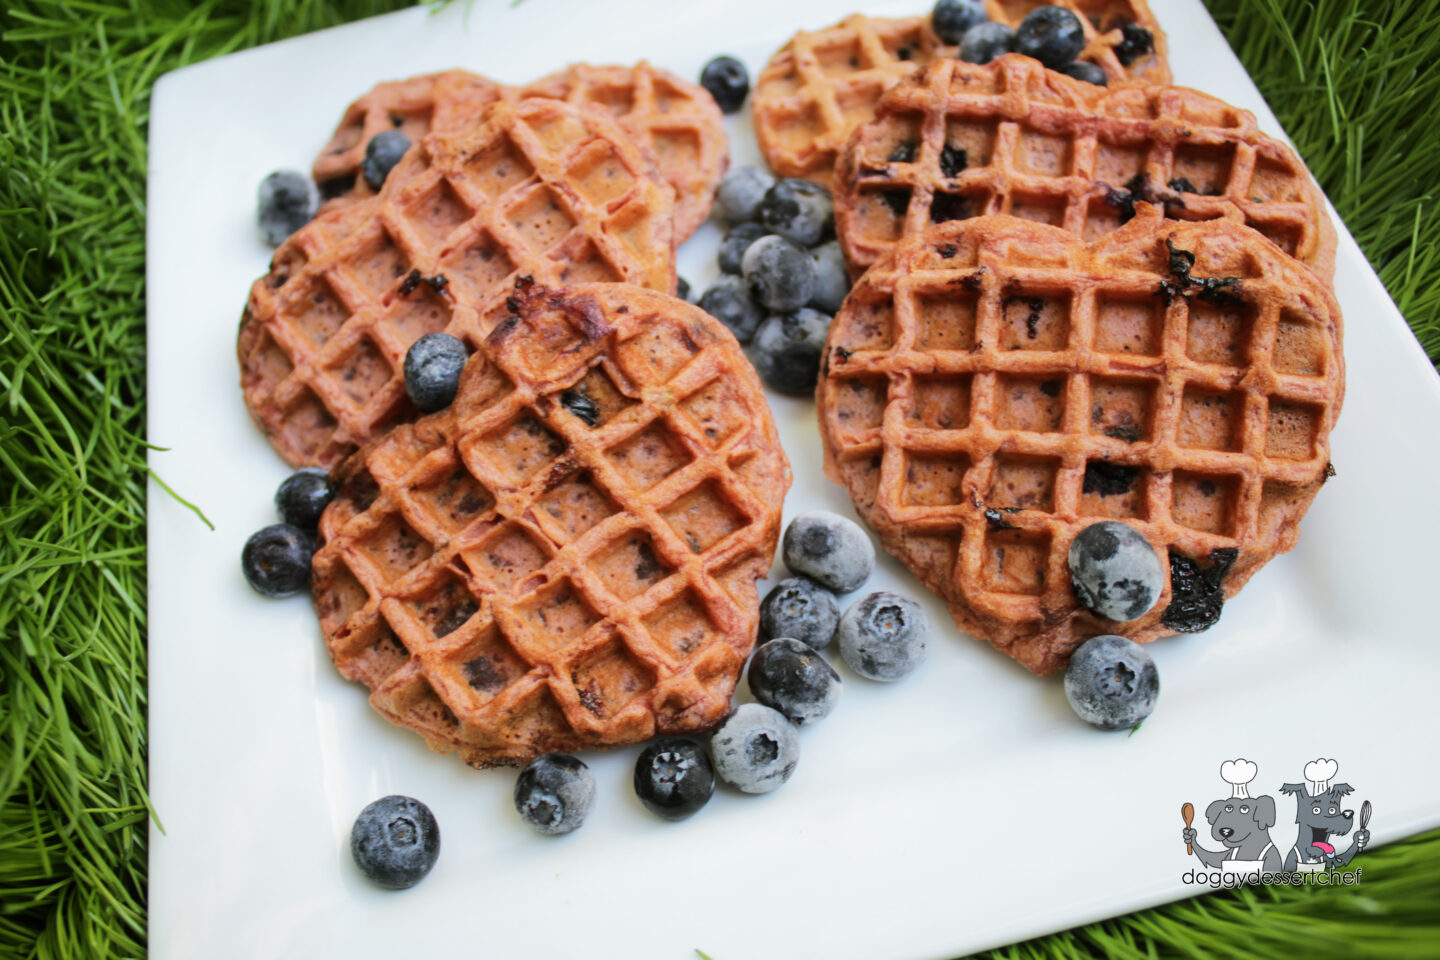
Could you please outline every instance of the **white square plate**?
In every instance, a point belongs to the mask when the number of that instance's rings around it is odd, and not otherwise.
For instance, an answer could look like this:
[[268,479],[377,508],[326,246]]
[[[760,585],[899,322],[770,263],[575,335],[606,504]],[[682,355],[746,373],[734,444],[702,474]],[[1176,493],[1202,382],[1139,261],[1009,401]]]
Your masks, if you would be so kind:
[[[153,483],[150,490],[150,762],[157,826],[150,851],[150,943],[153,957],[569,957],[682,960],[699,947],[718,960],[943,958],[1187,896],[1179,805],[1227,795],[1217,766],[1240,755],[1258,762],[1263,793],[1300,779],[1306,760],[1333,756],[1359,800],[1373,800],[1376,843],[1440,824],[1440,770],[1422,750],[1440,743],[1434,610],[1440,454],[1430,427],[1440,416],[1440,382],[1352,239],[1342,232],[1336,284],[1347,322],[1348,399],[1333,445],[1338,474],[1315,503],[1298,549],[1262,570],[1210,633],[1153,644],[1164,687],[1157,711],[1134,736],[1100,734],[1074,719],[1058,680],[1040,681],[951,627],[940,603],[924,595],[938,632],[925,670],[892,686],[849,675],[837,713],[804,735],[799,771],[783,790],[757,799],[722,789],[700,815],[676,825],[649,816],[629,787],[635,748],[587,757],[601,783],[599,805],[583,830],[557,841],[526,830],[510,806],[513,772],[474,772],[382,720],[330,665],[308,600],[264,601],[240,577],[239,552],[249,533],[275,520],[271,493],[288,471],[248,419],[237,385],[234,331],[249,285],[269,260],[253,223],[255,185],[275,167],[307,168],[348,102],[375,82],[459,65],[517,84],[579,60],[628,63],[644,57],[691,79],[716,52],[742,56],[754,75],[795,29],[824,27],[852,11],[851,0],[607,3],[530,0],[514,7],[494,1],[417,9],[210,61],[163,77],[153,96],[149,193],[149,433],[154,471],[213,520],[213,532]],[[349,863],[348,829],[365,803],[393,791],[420,797],[435,810],[445,839],[438,866],[420,886],[398,895],[371,887]],[[1280,128],[1198,0],[1156,0],[1171,46],[1175,78],[1255,111],[1272,134]],[[775,397],[772,405],[796,475],[785,515],[817,506],[852,513],[844,492],[823,479],[812,403]],[[700,290],[712,279],[720,227],[710,223],[680,251],[681,272]],[[734,164],[760,162],[747,111],[728,120]],[[886,557],[867,587],[923,595],[908,573]],[[1280,796],[1276,845],[1292,842],[1291,799]],[[928,0],[868,5],[882,16],[919,12]]]

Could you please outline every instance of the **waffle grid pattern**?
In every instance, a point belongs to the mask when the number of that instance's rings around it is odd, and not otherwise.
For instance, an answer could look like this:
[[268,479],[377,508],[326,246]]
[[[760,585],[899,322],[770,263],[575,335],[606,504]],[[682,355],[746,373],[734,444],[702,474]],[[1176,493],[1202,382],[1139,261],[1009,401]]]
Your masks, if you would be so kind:
[[239,338],[242,385],[251,413],[289,464],[330,466],[413,412],[404,391],[402,368],[407,347],[424,334],[443,330],[476,345],[508,311],[505,301],[516,276],[530,276],[538,282],[627,281],[666,291],[674,287],[672,227],[673,190],[657,176],[652,159],[604,115],[551,100],[533,99],[493,106],[483,126],[464,135],[434,135],[404,157],[377,198],[327,209],[277,250],[270,274],[254,284]]
[[968,216],[1004,213],[1055,225],[1088,239],[1119,229],[1137,176],[1143,179],[1146,195],[1176,220],[1229,219],[1247,224],[1327,278],[1333,274],[1336,239],[1322,197],[1302,162],[1282,143],[1261,133],[1252,114],[1194,90],[1170,87],[1128,87],[1110,91],[1048,71],[1029,58],[1009,54],[981,67],[950,60],[936,63],[912,82],[895,87],[881,101],[874,121],[856,130],[837,165],[837,229],[853,270],[859,271],[882,258],[897,239],[937,222]]
[[[1176,224],[1143,213],[1132,225],[1091,247],[1070,235],[1003,217],[945,223],[907,240],[861,281],[832,327],[820,395],[828,467],[908,564],[920,560],[962,624],[1040,673],[1052,672],[1084,637],[1118,628],[1079,609],[1069,586],[1066,552],[1075,533],[1098,519],[1122,519],[1143,533],[1163,558],[1168,550],[1203,559],[1216,549],[1237,548],[1241,557],[1226,587],[1229,594],[1270,555],[1293,544],[1298,519],[1326,474],[1328,441],[1343,391],[1338,309],[1321,283],[1232,223]],[[1239,277],[1244,305],[1162,292],[1172,282],[1165,239],[1197,255],[1195,277]],[[1123,630],[1141,640],[1170,632],[1157,622],[1169,598],[1169,587],[1154,611]],[[947,544],[948,558],[921,557],[920,544]],[[1058,644],[1051,633],[1069,618],[1081,628]]]
[[779,509],[790,475],[758,383],[735,345],[695,308],[623,285],[584,285],[524,298],[521,324],[497,331],[467,367],[465,384],[453,407],[395,431],[346,465],[349,482],[322,521],[324,545],[315,558],[316,598],[325,635],[342,674],[371,686],[373,706],[395,722],[415,728],[439,749],[456,749],[471,764],[519,763],[540,752],[639,742],[657,733],[702,729],[722,720],[741,665],[755,637],[755,579],[767,572],[779,533]]
[[[857,14],[826,30],[798,32],[770,61],[757,78],[752,99],[757,139],[769,165],[779,176],[808,178],[830,185],[837,157],[854,128],[874,117],[874,108],[885,91],[937,59],[954,59],[958,48],[945,45],[931,28],[929,17],[873,18]],[[1059,4],[1078,14],[1087,40],[1079,58],[1101,66],[1113,84],[1133,81],[1168,84],[1170,75],[1165,55],[1165,38],[1143,0],[1097,3],[1092,0],[1061,0]],[[1121,25],[1134,22],[1151,31],[1156,51],[1133,62],[1128,68],[1121,64],[1113,49],[1122,40]],[[1036,3],[985,0],[989,19],[1017,27]]]

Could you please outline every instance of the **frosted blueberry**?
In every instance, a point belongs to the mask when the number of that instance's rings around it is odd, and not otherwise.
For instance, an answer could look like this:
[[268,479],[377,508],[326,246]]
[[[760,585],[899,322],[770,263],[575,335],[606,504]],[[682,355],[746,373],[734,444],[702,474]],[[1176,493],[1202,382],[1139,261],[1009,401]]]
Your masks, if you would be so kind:
[[423,412],[433,412],[449,405],[455,395],[468,354],[465,344],[454,336],[443,333],[431,333],[421,337],[410,346],[404,361],[403,370],[406,389],[412,402]]
[[1015,31],[1002,23],[987,21],[969,29],[961,40],[958,57],[962,61],[979,64],[985,64],[1003,54],[1013,51],[1015,42]]
[[815,391],[825,342],[831,318],[807,307],[793,312],[773,315],[767,318],[755,333],[749,353],[751,361],[766,384],[779,392],[795,395],[810,395]]
[[729,329],[742,344],[750,342],[765,316],[763,309],[752,301],[742,277],[726,275],[721,277],[700,297],[699,306]]
[[760,218],[769,231],[785,238],[802,247],[814,247],[834,231],[834,208],[830,193],[824,186],[805,179],[789,178],[777,181],[766,193],[760,206]]
[[312,219],[318,209],[319,195],[316,187],[310,178],[294,170],[278,170],[268,175],[260,184],[257,202],[257,219],[265,242],[276,247],[297,230]]
[[1148,651],[1127,638],[1113,635],[1091,637],[1078,647],[1071,656],[1064,678],[1064,686],[1067,699],[1078,716],[1092,725],[1109,730],[1133,728],[1153,711],[1159,688],[1158,671]]
[[758,794],[769,792],[781,786],[792,776],[799,757],[799,742],[795,725],[778,711],[758,703],[740,705],[712,734],[711,749],[715,771],[721,779],[745,793]]
[[839,618],[839,609],[834,595],[827,589],[809,577],[797,576],[781,581],[767,593],[760,607],[760,636],[763,641],[782,636],[797,639],[818,650],[831,643]]
[[811,249],[810,255],[815,265],[815,291],[808,305],[831,317],[838,312],[851,286],[850,279],[838,241],[831,241]]
[[744,166],[729,171],[723,178],[717,190],[716,199],[722,214],[732,224],[756,221],[760,219],[760,207],[766,193],[775,183],[775,179],[769,172],[754,166]]
[[713,766],[703,746],[690,737],[664,737],[654,741],[641,752],[635,768],[633,782],[637,796],[652,813],[672,821],[686,818],[704,806],[713,794],[715,781]]
[[881,591],[869,594],[848,608],[842,616],[837,632],[840,652],[846,663],[861,676],[878,681],[894,681],[906,676],[924,662],[928,655],[928,620],[922,607],[914,601],[893,593]]
[[840,676],[818,651],[796,639],[782,637],[770,640],[757,648],[750,662],[747,673],[749,687],[757,701],[780,712],[798,727],[822,719],[832,711],[840,695],[842,683]]
[[810,301],[815,291],[815,266],[807,251],[781,236],[767,236],[753,242],[744,253],[741,264],[743,276],[751,298],[762,307],[775,312],[784,312],[798,309]]
[[373,190],[380,190],[390,172],[408,150],[411,144],[410,139],[400,130],[386,130],[375,135],[366,146],[365,155],[361,167],[361,171],[366,181]]
[[580,827],[593,807],[597,781],[588,766],[575,757],[561,754],[547,754],[532,760],[518,776],[514,790],[515,807],[523,819],[538,832],[551,836],[566,834]]
[[274,598],[288,597],[306,588],[309,584],[311,561],[316,546],[309,533],[289,523],[282,523],[264,527],[249,538],[242,549],[242,570],[251,587],[264,596]]
[[413,886],[426,876],[437,861],[440,849],[440,833],[437,821],[424,803],[406,796],[390,795],[374,801],[365,807],[357,817],[352,828],[350,844],[352,857],[365,876],[380,886],[392,889],[403,889]]
[[1164,572],[1160,559],[1145,537],[1132,527],[1119,521],[1099,521],[1081,530],[1072,541],[1067,555],[1072,586],[1080,603],[1100,617],[1116,621],[1134,620],[1149,611],[1159,599],[1164,589]]
[[854,521],[828,511],[812,511],[797,516],[786,529],[783,539],[782,555],[786,567],[793,573],[808,576],[830,589],[843,593],[857,589],[868,578],[874,567],[875,553],[870,539]]
[[762,224],[750,222],[736,224],[727,232],[721,242],[717,259],[722,272],[737,275],[741,273],[744,254],[755,241],[769,234]]

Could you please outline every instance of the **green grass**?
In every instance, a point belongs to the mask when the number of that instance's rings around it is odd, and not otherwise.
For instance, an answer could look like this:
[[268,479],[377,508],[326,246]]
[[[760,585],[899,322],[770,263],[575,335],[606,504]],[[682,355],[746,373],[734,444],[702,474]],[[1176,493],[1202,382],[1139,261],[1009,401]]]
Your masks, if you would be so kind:
[[[145,950],[145,705],[144,180],[149,91],[158,75],[177,66],[399,6],[382,0],[229,2],[176,0],[10,1],[0,15],[0,467],[0,922],[0,958],[139,957]],[[1440,120],[1440,11],[1431,0],[1209,0],[1212,9],[1435,361],[1440,356],[1440,218],[1434,215],[1440,156],[1433,143]],[[996,957],[1195,956],[1202,949],[1258,955],[1439,956],[1440,833],[1366,853],[1364,883],[1354,890],[1242,891],[1185,902],[996,952]]]

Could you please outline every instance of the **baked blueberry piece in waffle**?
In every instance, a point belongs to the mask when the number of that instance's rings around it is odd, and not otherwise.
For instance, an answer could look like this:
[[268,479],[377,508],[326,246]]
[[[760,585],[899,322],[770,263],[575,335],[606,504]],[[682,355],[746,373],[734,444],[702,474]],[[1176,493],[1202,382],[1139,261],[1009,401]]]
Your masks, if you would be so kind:
[[[1118,633],[1140,642],[1177,632],[1203,630],[1259,567],[1297,542],[1300,520],[1329,472],[1329,434],[1340,411],[1344,385],[1340,311],[1326,282],[1257,233],[1233,221],[1173,222],[1142,202],[1128,225],[1090,242],[1055,227],[1001,215],[946,222],[904,238],[858,282],[831,326],[818,397],[827,476],[847,487],[859,513],[926,586],[945,600],[957,624],[1043,676],[1063,667],[1073,649],[1091,636]],[[1121,520],[1144,535],[1166,566],[1168,586],[1152,611],[1127,624],[1103,620],[1081,607],[1071,587],[1065,555],[1076,532],[1099,520]]]
[[724,718],[739,671],[755,639],[759,611],[755,581],[771,568],[790,472],[758,380],[732,335],[704,312],[675,298],[623,284],[581,284],[549,292],[522,279],[510,297],[516,313],[477,344],[451,407],[395,429],[337,469],[337,497],[324,514],[313,568],[315,601],[326,641],[340,673],[371,688],[371,703],[381,714],[474,765],[520,764],[538,754],[641,742],[656,734],[705,730]]
[[1303,163],[1284,143],[1260,132],[1254,115],[1196,90],[1165,86],[1132,86],[1108,90],[1046,70],[1037,61],[1011,53],[982,66],[945,59],[885,94],[873,119],[855,130],[836,165],[835,194],[837,233],[855,275],[885,256],[898,238],[946,220],[1001,213],[1059,226],[1088,239],[1117,229],[1133,216],[1136,202],[1153,202],[1175,220],[1229,219],[1253,227],[1328,280],[1333,276],[1336,238],[1323,197]]
[[[856,126],[873,118],[875,105],[885,90],[916,73],[933,60],[956,57],[957,48],[945,45],[932,29],[929,17],[872,18],[857,13],[828,29],[798,32],[770,61],[757,78],[752,98],[756,136],[768,164],[781,177],[804,177],[829,185],[837,155]],[[1100,66],[1113,86],[1130,83],[1161,84],[1170,82],[1164,34],[1143,0],[1062,0],[1058,5],[1077,13],[1085,33],[1085,45],[1077,59]],[[1026,0],[985,0],[988,18],[1015,28],[1036,5]]]
[[666,292],[674,289],[673,190],[659,175],[652,155],[602,112],[550,99],[534,98],[490,105],[480,123],[457,133],[431,134],[410,150],[390,173],[379,196],[329,206],[276,250],[269,273],[254,283],[241,326],[238,347],[242,388],[252,416],[287,463],[328,467],[415,413],[405,394],[401,370],[406,350],[422,335],[443,330],[475,346],[509,311],[506,302],[517,276],[552,285],[588,281],[627,281]]

